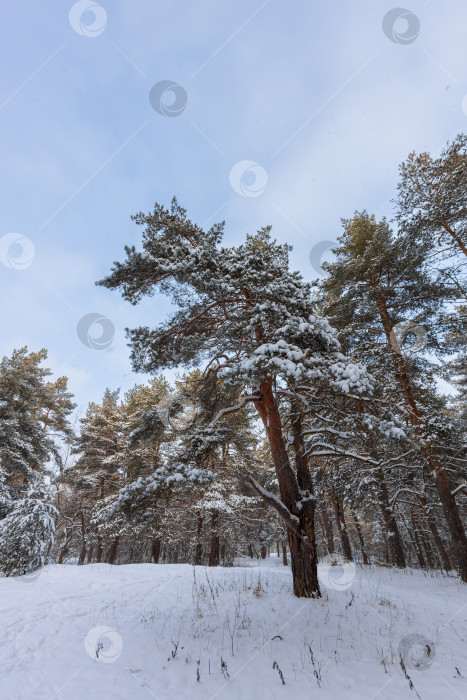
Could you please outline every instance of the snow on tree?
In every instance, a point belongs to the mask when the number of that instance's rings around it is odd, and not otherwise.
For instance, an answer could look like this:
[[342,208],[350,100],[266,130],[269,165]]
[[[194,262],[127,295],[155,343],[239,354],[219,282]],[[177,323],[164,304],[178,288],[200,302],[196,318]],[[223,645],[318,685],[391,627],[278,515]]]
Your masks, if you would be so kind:
[[11,357],[4,357],[0,365],[0,569],[7,575],[21,574],[41,566],[52,542],[55,527],[54,518],[57,512],[50,502],[50,496],[45,488],[45,476],[53,481],[55,477],[51,462],[53,458],[60,467],[59,439],[69,440],[71,433],[68,418],[74,406],[67,388],[67,379],[62,377],[55,381],[47,381],[52,372],[40,365],[47,356],[46,350],[29,353],[26,347],[13,352]]
[[39,489],[27,496],[16,500],[7,516],[0,520],[0,570],[7,576],[15,576],[27,574],[41,567],[44,563],[46,555],[53,542],[55,527],[56,508],[52,505],[50,497]]
[[[436,393],[434,386],[434,366],[427,353],[445,353],[437,323],[445,301],[450,298],[452,290],[438,279],[434,279],[427,266],[425,246],[410,236],[394,236],[385,220],[380,223],[363,211],[344,223],[344,232],[334,250],[336,261],[324,264],[329,276],[321,282],[324,308],[340,331],[344,346],[348,352],[369,363],[387,404],[404,417],[412,454],[399,461],[404,464],[400,482],[395,489],[396,497],[415,497],[428,516],[432,507],[428,504],[426,481],[431,482],[435,488],[448,525],[459,571],[463,580],[467,582],[467,539],[455,494],[456,482],[461,479],[465,457],[460,426],[449,412],[446,399]],[[423,342],[420,351],[411,352],[411,335],[423,334]],[[413,323],[398,339],[397,332],[403,323]],[[398,462],[396,453],[393,463],[386,465],[393,471]]]
[[242,410],[248,404],[254,405],[267,436],[279,484],[280,498],[275,497],[253,480],[254,487],[280,514],[287,524],[294,577],[294,591],[297,596],[312,597],[319,595],[314,527],[314,500],[310,497],[312,486],[309,465],[299,438],[295,445],[295,469],[286,448],[280,405],[302,384],[324,383],[337,392],[365,393],[371,390],[371,381],[363,367],[352,363],[341,352],[335,334],[328,322],[317,314],[312,302],[309,285],[296,273],[289,270],[288,245],[279,245],[271,240],[269,229],[263,229],[255,236],[247,235],[245,244],[229,248],[221,247],[222,225],[214,225],[207,233],[187,219],[186,213],[174,200],[170,211],[156,204],[153,212],[147,215],[140,213],[134,217],[137,224],[145,227],[142,239],[143,250],[139,252],[135,247],[126,248],[127,257],[124,263],[115,263],[112,273],[98,284],[111,288],[121,288],[124,298],[134,304],[158,290],[171,296],[179,310],[156,328],[143,327],[129,331],[134,369],[154,373],[164,368],[203,366],[203,377],[214,376],[227,388],[234,388],[242,398],[237,405],[225,405],[214,420],[216,424],[230,413]]

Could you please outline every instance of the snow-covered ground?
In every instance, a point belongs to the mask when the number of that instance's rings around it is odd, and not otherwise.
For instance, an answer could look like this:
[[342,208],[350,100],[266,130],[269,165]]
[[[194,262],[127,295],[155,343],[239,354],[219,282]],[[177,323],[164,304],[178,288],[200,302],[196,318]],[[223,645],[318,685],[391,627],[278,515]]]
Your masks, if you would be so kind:
[[[273,556],[263,562],[244,560],[235,568],[208,568],[185,565],[129,565],[47,566],[36,577],[0,580],[0,700],[134,700],[194,698],[291,699],[380,698],[467,698],[467,586],[439,574],[371,568],[322,572],[323,599],[315,600],[295,599],[291,592],[291,573]],[[400,654],[404,661],[407,678],[400,662]]]

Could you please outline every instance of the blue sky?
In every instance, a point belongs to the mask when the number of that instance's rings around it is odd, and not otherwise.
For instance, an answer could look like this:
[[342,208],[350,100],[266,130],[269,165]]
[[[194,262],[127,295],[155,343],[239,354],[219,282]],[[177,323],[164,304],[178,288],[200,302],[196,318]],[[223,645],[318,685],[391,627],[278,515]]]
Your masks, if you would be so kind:
[[[278,240],[293,244],[292,263],[309,280],[317,277],[309,256],[317,243],[336,240],[341,219],[362,208],[390,218],[399,163],[413,150],[437,153],[449,138],[467,129],[467,5],[460,0],[411,1],[395,24],[392,42],[382,29],[383,18],[395,5],[385,0],[355,0],[351,2],[217,1],[104,0],[79,4],[69,16],[73,3],[66,0],[33,0],[6,4],[2,11],[0,106],[1,144],[0,298],[1,314],[0,355],[10,354],[14,347],[48,348],[50,366],[58,375],[66,374],[80,406],[100,398],[106,387],[127,389],[145,376],[132,374],[124,328],[157,323],[171,310],[168,300],[158,296],[134,308],[117,294],[93,285],[123,253],[123,245],[138,242],[139,230],[130,220],[130,214],[151,209],[155,201],[168,204],[174,194],[196,222],[207,227],[219,220],[226,220],[226,242],[234,244],[267,223]],[[93,313],[108,318],[115,328],[113,341],[102,350],[85,346],[76,333],[81,317]],[[163,80],[179,84],[178,117],[157,112],[148,100],[151,89]],[[163,94],[159,112],[170,107],[170,91]],[[94,325],[89,344],[102,328]],[[408,31],[407,44],[398,38]]]

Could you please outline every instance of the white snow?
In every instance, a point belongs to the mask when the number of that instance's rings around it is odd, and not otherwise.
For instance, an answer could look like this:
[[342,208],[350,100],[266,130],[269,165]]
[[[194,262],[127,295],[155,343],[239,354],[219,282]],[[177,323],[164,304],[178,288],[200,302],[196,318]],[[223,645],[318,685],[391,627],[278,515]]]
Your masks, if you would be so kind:
[[[46,566],[37,576],[0,579],[0,700],[120,700],[241,698],[248,699],[309,698],[388,699],[419,698],[465,698],[467,694],[467,613],[466,586],[456,578],[422,572],[347,566],[342,569],[321,567],[323,598],[319,600],[295,599],[291,592],[291,572],[275,556],[263,561],[241,560],[236,568],[210,568],[181,565],[136,564],[132,565]],[[422,669],[414,667],[420,655],[414,635],[422,635],[430,648]],[[411,690],[399,662],[399,651],[405,655],[407,672],[416,690]]]

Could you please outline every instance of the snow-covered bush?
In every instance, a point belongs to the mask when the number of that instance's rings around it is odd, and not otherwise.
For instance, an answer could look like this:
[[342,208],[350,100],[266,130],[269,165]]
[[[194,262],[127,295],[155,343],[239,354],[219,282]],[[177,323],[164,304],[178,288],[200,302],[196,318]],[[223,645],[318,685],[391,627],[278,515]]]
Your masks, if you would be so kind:
[[8,515],[0,521],[0,569],[4,575],[11,576],[22,575],[31,572],[43,565],[48,550],[53,541],[55,526],[54,517],[57,513],[56,509],[48,500],[32,496],[17,500]]

